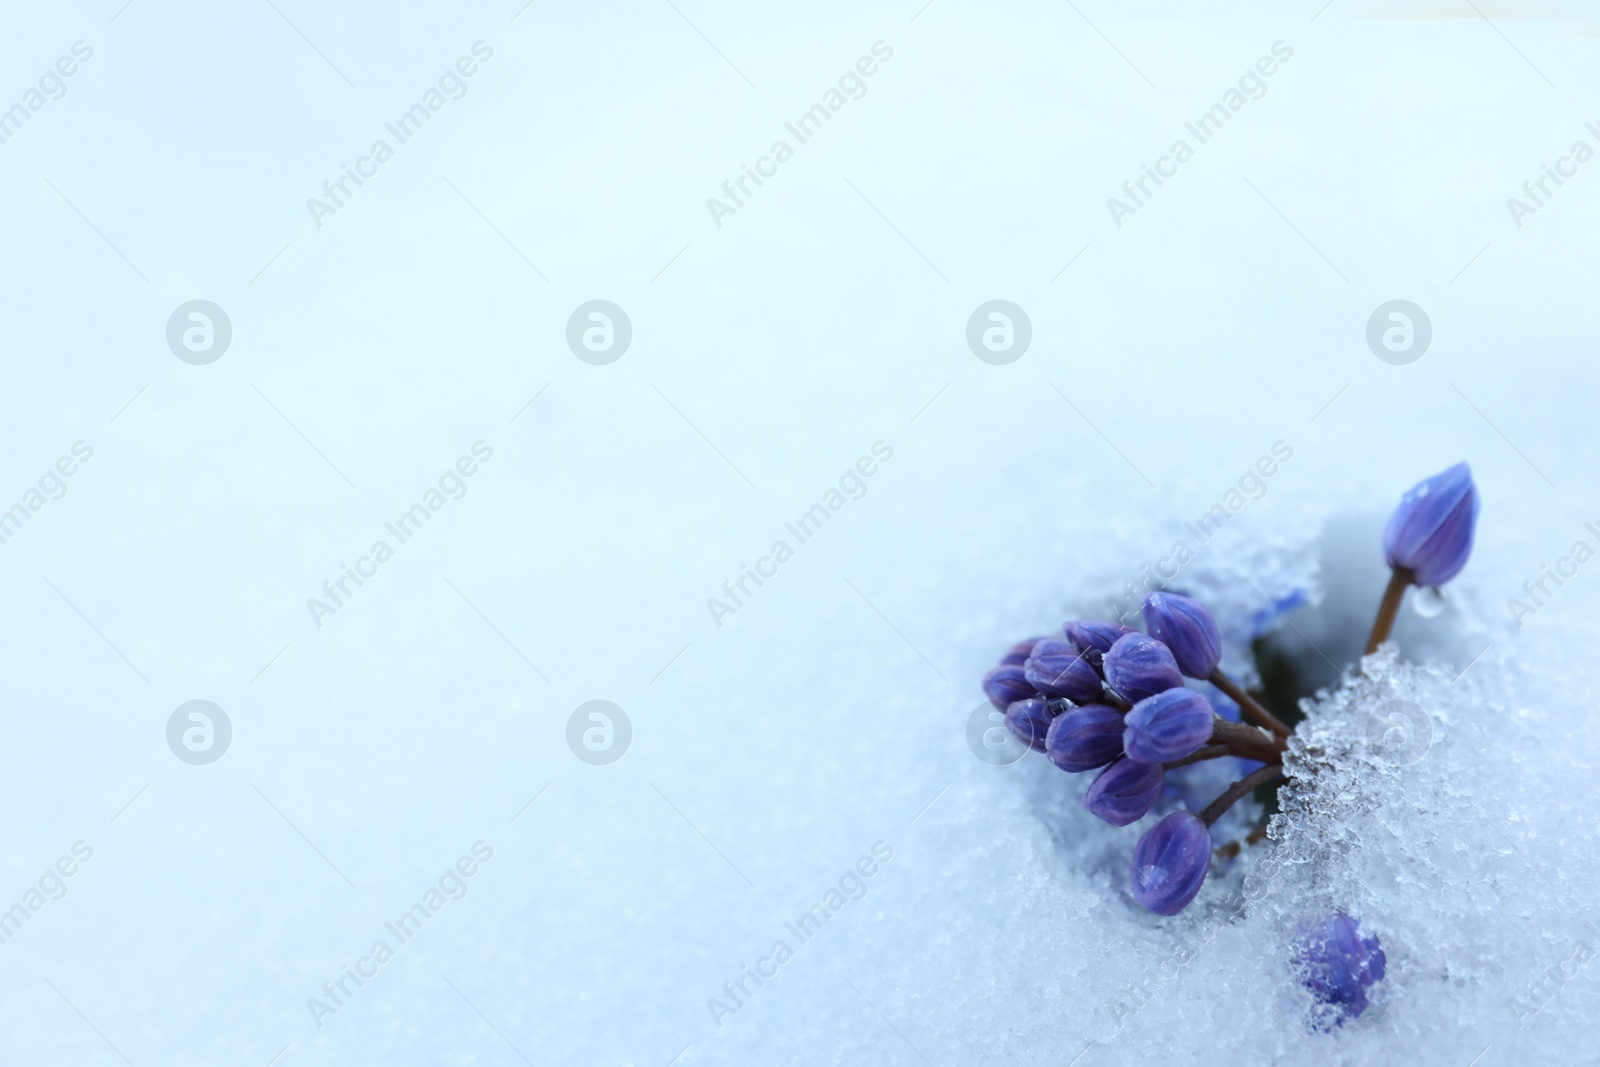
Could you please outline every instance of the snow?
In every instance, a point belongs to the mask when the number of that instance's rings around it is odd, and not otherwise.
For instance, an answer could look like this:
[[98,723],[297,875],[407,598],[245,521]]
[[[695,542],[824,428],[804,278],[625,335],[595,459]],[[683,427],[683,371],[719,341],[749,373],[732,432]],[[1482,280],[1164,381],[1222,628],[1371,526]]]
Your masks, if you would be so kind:
[[[1586,20],[1381,7],[1228,5],[1203,21],[1174,5],[821,4],[786,12],[720,3],[324,10],[293,3],[225,8],[121,1],[7,11],[0,98],[8,107],[80,39],[95,52],[0,151],[8,230],[0,267],[8,352],[0,398],[0,510],[20,501],[80,441],[93,452],[0,548],[0,683],[8,737],[0,770],[0,908],[40,887],[41,905],[0,949],[0,1047],[7,1062],[174,1064],[849,1063],[1593,1063],[1596,833],[1596,581],[1584,565],[1517,626],[1505,606],[1600,520],[1592,494],[1597,176],[1585,166],[1520,220],[1505,205],[1600,119]],[[1074,807],[1087,783],[1034,755],[1000,768],[975,758],[965,736],[983,671],[1016,639],[1095,616],[1184,538],[1196,549],[1173,583],[1213,604],[1229,644],[1225,666],[1248,680],[1247,639],[1265,630],[1315,694],[1272,829],[1169,920],[1130,904],[1125,856],[1144,827],[1095,824]],[[1378,533],[1406,486],[1466,458],[1484,496],[1476,554],[1433,619],[1403,608],[1396,657],[1356,660],[1384,580]],[[1364,1015],[1324,1034],[1291,971],[1295,930],[1334,909],[1381,936],[1389,967]],[[318,229],[305,204],[481,39],[494,57]],[[1119,229],[1105,204],[1281,40],[1294,56]],[[704,205],[880,41],[894,50],[850,102],[718,228]],[[323,618],[306,606],[433,488],[446,503]],[[1396,365],[1368,349],[1368,317],[1395,298],[1425,308],[1433,338],[1421,360]],[[972,309],[1001,298],[1026,310],[1031,347],[1004,366],[976,358],[966,340]],[[226,310],[233,339],[214,363],[176,359],[165,332],[174,308],[204,298]],[[568,317],[592,299],[623,307],[633,334],[621,359],[599,366],[567,348]],[[232,740],[215,763],[186,763],[168,747],[169,718],[192,699],[224,708]],[[568,721],[588,701],[611,701],[627,719],[578,723],[630,742],[613,763],[579,758]],[[1431,743],[1377,748],[1390,700],[1420,707]],[[783,540],[793,552],[719,620],[706,606]],[[1203,545],[1186,529],[1233,489],[1248,501]],[[800,544],[789,524],[834,489],[849,502]],[[404,942],[386,928],[433,891],[440,907]],[[830,918],[803,941],[787,929],[819,903]]]

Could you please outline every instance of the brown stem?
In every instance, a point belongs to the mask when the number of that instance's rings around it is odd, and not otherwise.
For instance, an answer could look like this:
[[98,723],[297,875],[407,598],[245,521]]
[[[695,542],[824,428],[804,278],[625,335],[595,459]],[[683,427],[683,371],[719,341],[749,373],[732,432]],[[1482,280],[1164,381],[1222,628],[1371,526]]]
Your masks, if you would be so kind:
[[1216,743],[1203,746],[1188,756],[1180,759],[1165,763],[1164,769],[1169,770],[1220,757],[1235,754],[1227,744]]
[[1103,702],[1117,710],[1125,714],[1131,709],[1131,705],[1118,694],[1108,688],[1103,687]]
[[1248,776],[1234,783],[1200,813],[1199,818],[1209,827],[1238,800],[1252,792],[1258,787],[1283,776],[1283,771],[1280,765],[1270,764],[1259,769]]
[[1287,747],[1285,739],[1265,734],[1258,728],[1240,723],[1235,723],[1216,717],[1214,721],[1210,744],[1225,744],[1233,754],[1267,763],[1278,763]]
[[1214,668],[1208,677],[1209,681],[1237,703],[1246,714],[1259,725],[1265,727],[1281,737],[1286,737],[1290,732],[1290,728],[1265,708],[1246,691],[1224,673],[1219,666]]
[[1414,580],[1414,573],[1406,567],[1394,567],[1383,595],[1364,653],[1371,654],[1389,637],[1406,589]]

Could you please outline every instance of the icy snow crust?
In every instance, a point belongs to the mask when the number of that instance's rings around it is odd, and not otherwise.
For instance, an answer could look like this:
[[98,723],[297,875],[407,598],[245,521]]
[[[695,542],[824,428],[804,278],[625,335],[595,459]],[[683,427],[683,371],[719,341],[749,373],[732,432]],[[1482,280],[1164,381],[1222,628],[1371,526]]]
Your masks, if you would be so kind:
[[[1058,1021],[1072,1036],[1047,1042],[1068,1059],[1086,1046],[1142,1063],[1178,1050],[1198,1062],[1327,1060],[1336,1063],[1466,1062],[1495,1043],[1571,1057],[1570,1032],[1596,1004],[1587,966],[1600,941],[1582,886],[1595,861],[1593,817],[1544,732],[1546,716],[1529,710],[1527,680],[1513,658],[1488,652],[1470,666],[1402,662],[1390,645],[1346,672],[1342,682],[1308,700],[1285,766],[1295,779],[1278,793],[1282,811],[1270,818],[1269,839],[1218,865],[1190,909],[1164,920],[1138,910],[1127,893],[1128,859],[1138,835],[1183,801],[1171,796],[1133,827],[1113,828],[1085,815],[1077,804],[1092,774],[1069,776],[1030,756],[1016,782],[1051,839],[1033,862],[1060,868],[1059,888],[1017,891],[1037,904],[995,902],[1011,930],[1035,920],[1057,970],[1029,995],[1066,1004]],[[1381,939],[1389,967],[1366,1013],[1352,1022],[1312,1000],[1292,968],[1297,933],[1337,910],[1351,914]],[[1247,815],[1217,825],[1218,841],[1243,834],[1260,809],[1246,803]],[[1024,996],[1024,982],[994,981],[994,1001]],[[1236,775],[1218,774],[1197,795],[1209,798]],[[1546,852],[1533,843],[1537,832],[1560,844]],[[1028,1044],[1047,1039],[1028,1030]]]

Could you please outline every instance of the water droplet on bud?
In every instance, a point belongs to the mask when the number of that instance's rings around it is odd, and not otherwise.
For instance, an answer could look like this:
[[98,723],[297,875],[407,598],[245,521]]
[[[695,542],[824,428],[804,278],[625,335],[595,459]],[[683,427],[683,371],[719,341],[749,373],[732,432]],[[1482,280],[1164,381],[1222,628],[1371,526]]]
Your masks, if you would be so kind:
[[1410,600],[1412,609],[1415,614],[1423,618],[1434,618],[1441,614],[1445,607],[1445,602],[1442,592],[1436,587],[1424,587],[1416,590]]

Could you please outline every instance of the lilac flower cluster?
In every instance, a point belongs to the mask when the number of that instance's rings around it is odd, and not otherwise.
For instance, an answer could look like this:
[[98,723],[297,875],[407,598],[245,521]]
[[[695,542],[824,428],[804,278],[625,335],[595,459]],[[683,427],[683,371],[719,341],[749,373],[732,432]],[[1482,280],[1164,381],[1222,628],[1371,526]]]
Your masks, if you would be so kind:
[[[1253,761],[1256,767],[1198,812],[1175,810],[1141,834],[1130,865],[1131,894],[1137,903],[1158,915],[1176,915],[1196,899],[1212,863],[1211,827],[1224,812],[1259,786],[1281,779],[1290,729],[1220,669],[1223,642],[1211,611],[1197,599],[1170,592],[1156,592],[1142,602],[1145,633],[1113,622],[1069,621],[1059,637],[1038,636],[1016,643],[983,679],[983,689],[1016,738],[1068,773],[1099,771],[1083,800],[1090,814],[1116,826],[1130,825],[1151,812],[1173,768],[1228,756]],[[1387,639],[1404,592],[1413,585],[1438,586],[1459,574],[1471,552],[1479,504],[1469,467],[1463,462],[1414,486],[1403,497],[1384,533],[1384,551],[1392,572],[1367,647],[1372,653]],[[1340,912],[1302,934],[1297,962],[1302,983],[1330,1010],[1317,1028],[1328,1029],[1366,1010],[1369,989],[1384,976],[1385,958],[1375,934],[1361,936],[1356,920]],[[1209,682],[1239,706],[1248,723],[1226,719],[1185,679]]]
[[[1063,638],[1037,637],[1015,644],[982,682],[987,697],[1005,712],[1006,726],[1017,738],[1066,772],[1100,771],[1083,799],[1087,811],[1113,825],[1126,826],[1145,816],[1161,795],[1168,768],[1230,754],[1263,760],[1277,773],[1288,730],[1240,689],[1237,698],[1268,730],[1232,723],[1216,715],[1205,695],[1186,687],[1185,678],[1220,680],[1221,638],[1212,615],[1200,601],[1173,593],[1156,593],[1146,598],[1142,610],[1149,635],[1116,623],[1072,621],[1063,625]],[[1139,839],[1130,873],[1134,898],[1147,909],[1167,916],[1183,910],[1198,892],[1211,861],[1209,827],[1243,792],[1197,816],[1183,811],[1169,816]]]

